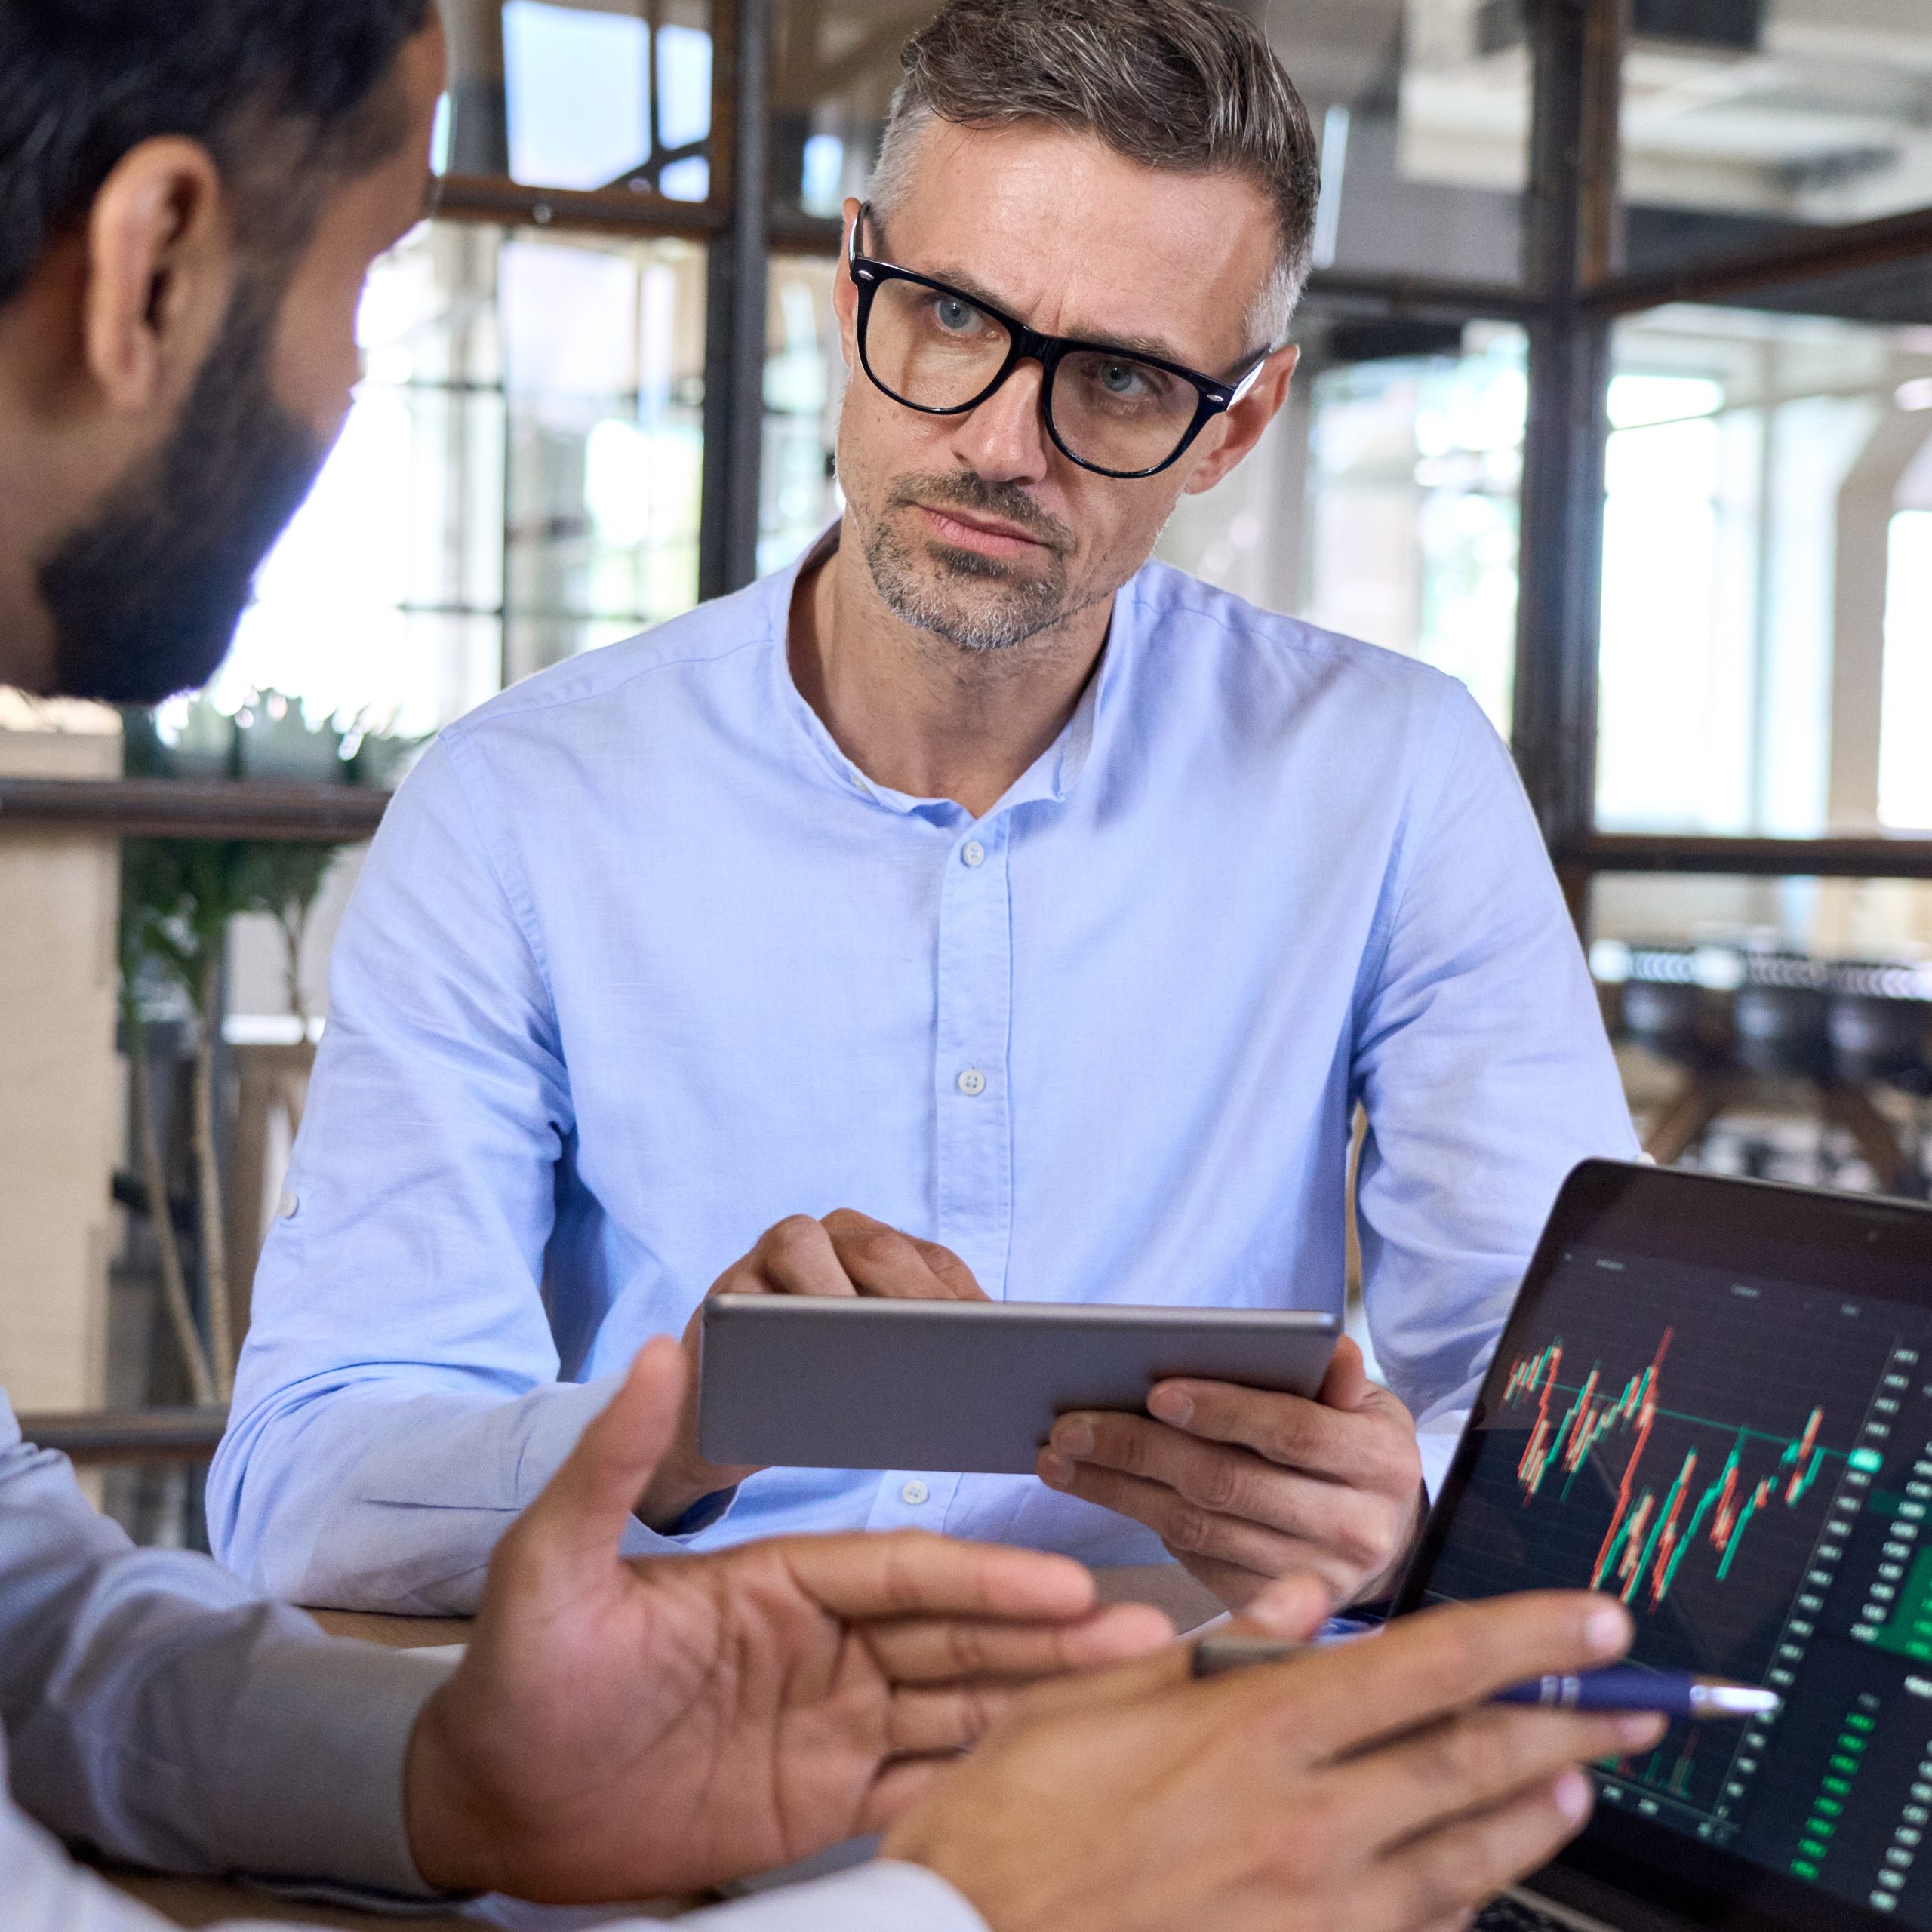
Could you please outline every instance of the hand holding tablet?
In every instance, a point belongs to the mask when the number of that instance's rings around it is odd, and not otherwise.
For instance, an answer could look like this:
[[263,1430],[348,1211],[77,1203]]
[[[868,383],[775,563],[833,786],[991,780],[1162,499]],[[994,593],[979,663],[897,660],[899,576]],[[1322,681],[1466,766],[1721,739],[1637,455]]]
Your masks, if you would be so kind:
[[[964,1262],[948,1250],[848,1210],[817,1220],[790,1217],[721,1276],[685,1336],[703,1395],[680,1420],[679,1449],[637,1513],[666,1528],[701,1497],[731,1487],[769,1463],[820,1468],[1036,1474],[1051,1487],[1143,1523],[1223,1601],[1237,1606],[1288,1569],[1312,1571],[1340,1602],[1372,1596],[1406,1552],[1424,1506],[1414,1424],[1400,1401],[1366,1376],[1361,1352],[1327,1315],[1281,1310],[989,1302]],[[715,1312],[746,1298],[760,1307]]]

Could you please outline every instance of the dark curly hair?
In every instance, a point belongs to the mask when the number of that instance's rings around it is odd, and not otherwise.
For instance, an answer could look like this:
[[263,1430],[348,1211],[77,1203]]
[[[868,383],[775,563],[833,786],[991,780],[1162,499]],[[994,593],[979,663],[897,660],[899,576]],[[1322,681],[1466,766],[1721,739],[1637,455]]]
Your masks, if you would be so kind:
[[328,182],[363,171],[392,154],[405,133],[400,100],[389,84],[400,48],[427,23],[429,0],[0,0],[0,304],[24,287],[49,244],[82,222],[97,192],[122,158],[145,140],[179,134],[205,145],[235,192],[245,245],[279,250],[305,240]]

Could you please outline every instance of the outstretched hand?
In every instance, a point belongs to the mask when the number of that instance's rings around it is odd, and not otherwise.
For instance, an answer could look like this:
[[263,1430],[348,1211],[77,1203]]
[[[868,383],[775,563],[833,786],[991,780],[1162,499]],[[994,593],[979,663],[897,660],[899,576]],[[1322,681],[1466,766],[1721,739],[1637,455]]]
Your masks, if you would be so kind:
[[1091,1577],[1069,1558],[905,1532],[788,1538],[700,1556],[624,1561],[617,1551],[633,1504],[672,1438],[688,1374],[682,1351],[667,1339],[646,1347],[619,1393],[496,1552],[466,1659],[426,1708],[411,1747],[406,1786],[411,1845],[425,1879],[451,1890],[495,1890],[554,1902],[630,1899],[709,1884],[793,1860],[891,1822],[1029,1682],[1152,1651],[1172,1634],[1166,1619],[1143,1605],[1095,1611]]

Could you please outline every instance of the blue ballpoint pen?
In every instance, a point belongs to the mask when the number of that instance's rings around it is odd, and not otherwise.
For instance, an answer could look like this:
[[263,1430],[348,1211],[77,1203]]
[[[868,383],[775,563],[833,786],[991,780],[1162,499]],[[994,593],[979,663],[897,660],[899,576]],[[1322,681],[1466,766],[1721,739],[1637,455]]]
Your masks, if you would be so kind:
[[[1547,1675],[1494,1693],[1489,1702],[1595,1712],[1644,1712],[1706,1719],[1740,1719],[1774,1713],[1782,1702],[1777,1694],[1753,1686],[1684,1673],[1657,1672],[1627,1666],[1614,1666],[1568,1675]],[[1200,1638],[1195,1646],[1192,1669],[1196,1678],[1212,1677],[1250,1666],[1278,1660],[1314,1646],[1281,1643],[1264,1638],[1216,1633]]]

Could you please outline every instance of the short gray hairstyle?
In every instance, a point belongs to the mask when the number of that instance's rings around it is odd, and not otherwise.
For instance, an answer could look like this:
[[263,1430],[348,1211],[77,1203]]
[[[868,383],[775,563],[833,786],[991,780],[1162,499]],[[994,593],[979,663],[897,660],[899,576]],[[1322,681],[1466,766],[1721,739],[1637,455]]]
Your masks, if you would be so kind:
[[1257,347],[1281,343],[1310,270],[1320,180],[1318,152],[1305,106],[1276,54],[1254,23],[1218,0],[952,0],[902,52],[904,77],[894,95],[869,193],[881,213],[889,213],[906,195],[920,137],[934,120],[980,128],[1037,122],[1094,136],[1121,155],[1152,167],[1191,173],[1241,174],[1265,190],[1275,212],[1279,251],[1275,269],[1249,319]]

